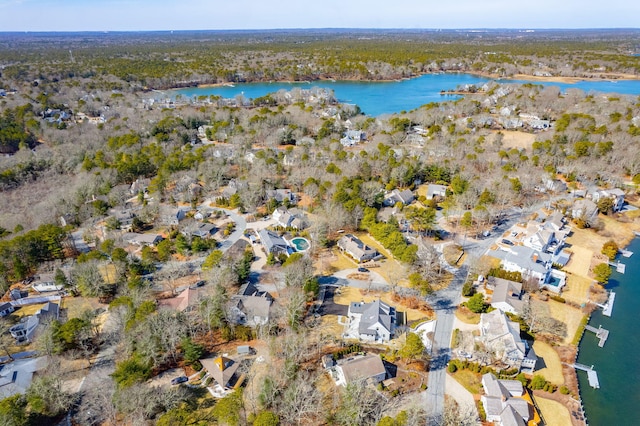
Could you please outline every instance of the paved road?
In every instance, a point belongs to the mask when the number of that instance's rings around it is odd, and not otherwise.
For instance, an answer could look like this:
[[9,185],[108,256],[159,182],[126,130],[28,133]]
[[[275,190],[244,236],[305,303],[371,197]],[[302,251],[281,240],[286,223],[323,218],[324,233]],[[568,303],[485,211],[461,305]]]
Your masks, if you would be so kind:
[[460,302],[462,287],[467,277],[468,267],[463,265],[455,273],[452,283],[445,289],[426,298],[435,311],[437,319],[432,350],[432,358],[430,366],[428,388],[423,394],[425,408],[430,417],[428,424],[433,423],[433,419],[439,419],[443,412],[446,377],[446,366],[450,357],[450,344],[453,327],[455,309]]
[[[455,311],[460,302],[462,287],[467,278],[469,270],[469,265],[464,265],[457,270],[447,267],[447,269],[454,273],[454,279],[448,288],[427,297],[427,301],[434,308],[437,318],[429,377],[428,390],[423,394],[424,404],[428,414],[428,424],[437,424],[442,417],[444,406],[444,400],[446,381],[446,366],[450,358],[450,343],[452,335]],[[464,248],[467,254],[467,260],[479,259],[504,231],[508,229],[530,212],[540,208],[549,201],[530,207],[528,212],[514,206],[506,210],[501,224],[495,227],[490,238],[476,240],[468,238],[464,241]]]

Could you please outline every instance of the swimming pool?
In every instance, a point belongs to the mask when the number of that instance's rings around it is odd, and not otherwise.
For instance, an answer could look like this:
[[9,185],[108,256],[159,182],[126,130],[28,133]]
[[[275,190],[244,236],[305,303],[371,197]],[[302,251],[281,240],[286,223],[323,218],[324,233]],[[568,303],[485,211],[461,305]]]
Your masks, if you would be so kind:
[[291,240],[291,244],[295,247],[296,251],[300,252],[304,252],[310,248],[310,244],[308,240],[304,238],[300,237],[296,237]]

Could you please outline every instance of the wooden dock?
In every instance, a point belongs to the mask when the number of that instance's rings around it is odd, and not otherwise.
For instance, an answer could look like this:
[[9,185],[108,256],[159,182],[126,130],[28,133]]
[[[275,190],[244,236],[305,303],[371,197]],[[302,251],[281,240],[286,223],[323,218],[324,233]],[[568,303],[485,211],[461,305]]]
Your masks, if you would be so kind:
[[633,252],[624,249],[620,249],[619,251],[623,257],[628,258],[632,256],[633,254]]
[[609,265],[616,268],[616,271],[621,274],[624,274],[626,269],[626,265],[621,263],[622,262],[616,261],[618,262],[609,262]]
[[588,376],[588,381],[590,386],[595,389],[599,389],[599,380],[596,372],[593,368],[593,366],[590,367],[579,363],[569,364],[569,365],[578,370],[586,371]]
[[605,329],[602,328],[602,326],[599,326],[599,328],[597,328],[587,325],[586,324],[585,329],[592,332],[596,334],[596,336],[599,340],[598,346],[603,347],[607,340],[609,335],[609,331]]
[[607,302],[604,306],[603,309],[603,315],[608,316],[606,317],[611,317],[616,294],[615,292],[611,291]]

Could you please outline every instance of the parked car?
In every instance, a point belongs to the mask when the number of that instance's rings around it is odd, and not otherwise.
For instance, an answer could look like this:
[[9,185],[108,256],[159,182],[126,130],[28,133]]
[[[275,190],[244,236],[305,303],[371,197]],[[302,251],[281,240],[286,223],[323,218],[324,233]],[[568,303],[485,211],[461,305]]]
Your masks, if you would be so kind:
[[206,281],[204,280],[199,280],[201,281],[197,281],[194,285],[194,287],[201,287],[205,285],[206,283]]
[[180,376],[171,380],[171,384],[174,385],[176,385],[187,382],[188,380],[189,379],[185,376]]
[[359,272],[365,273],[370,271],[368,269],[363,267],[359,267],[358,269],[358,273]]
[[502,239],[502,241],[501,242],[506,245],[513,246],[514,244],[513,242],[507,239]]

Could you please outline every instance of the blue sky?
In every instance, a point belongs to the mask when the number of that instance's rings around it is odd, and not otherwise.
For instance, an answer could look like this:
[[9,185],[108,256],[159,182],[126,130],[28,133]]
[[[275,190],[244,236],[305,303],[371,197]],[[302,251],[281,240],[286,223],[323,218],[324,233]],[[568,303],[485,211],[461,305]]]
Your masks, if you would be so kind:
[[640,1],[634,0],[520,0],[317,0],[311,1],[297,0],[36,0],[0,0],[0,31],[92,31],[143,30],[253,29],[292,28],[561,28],[593,28],[640,27]]

